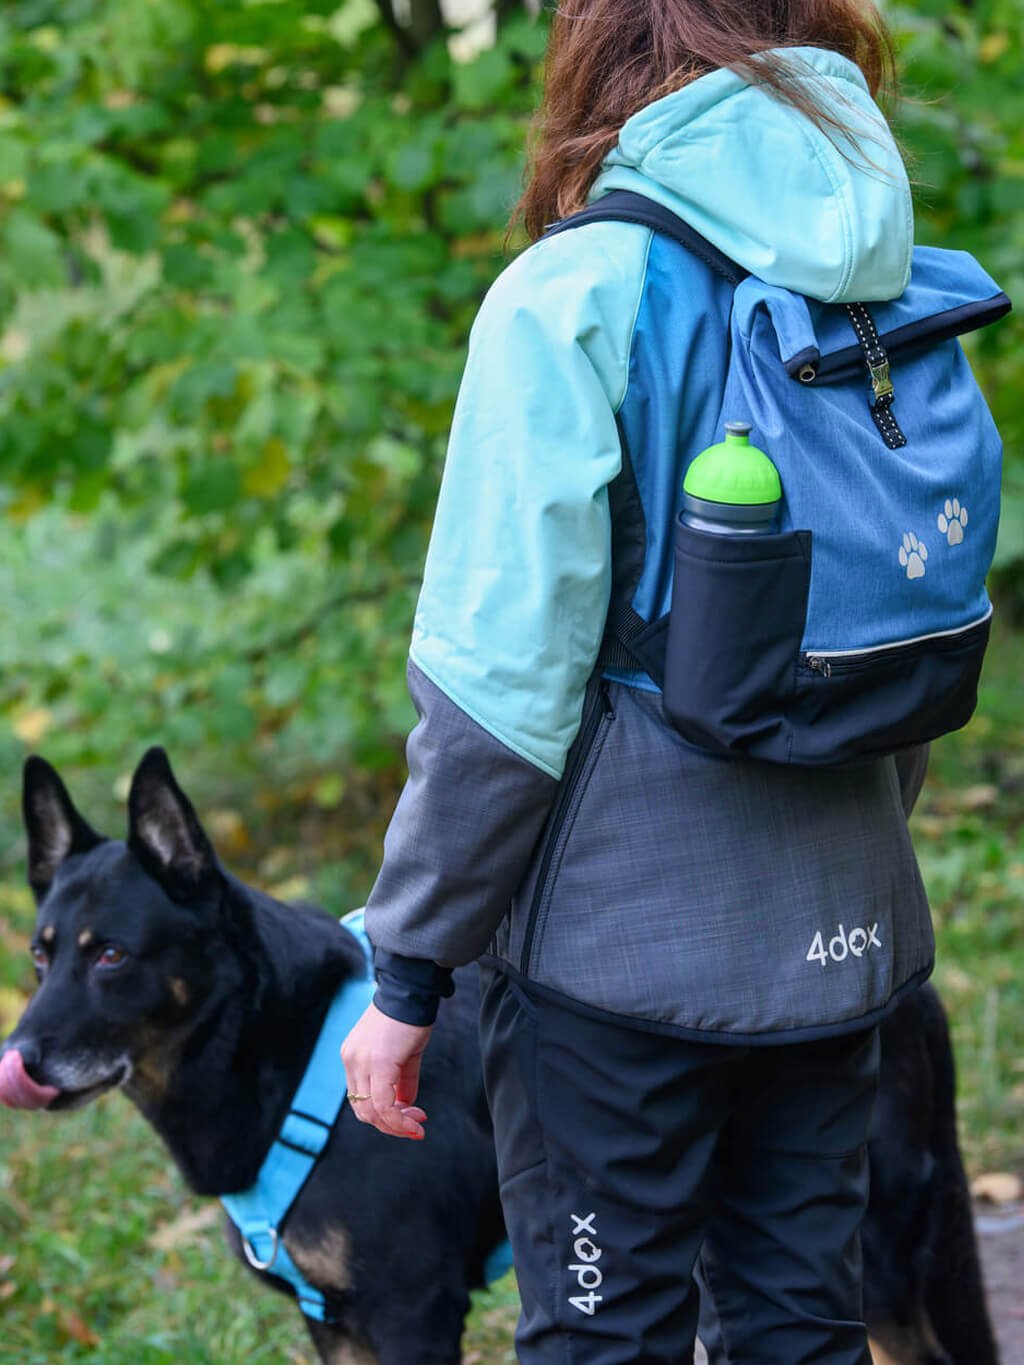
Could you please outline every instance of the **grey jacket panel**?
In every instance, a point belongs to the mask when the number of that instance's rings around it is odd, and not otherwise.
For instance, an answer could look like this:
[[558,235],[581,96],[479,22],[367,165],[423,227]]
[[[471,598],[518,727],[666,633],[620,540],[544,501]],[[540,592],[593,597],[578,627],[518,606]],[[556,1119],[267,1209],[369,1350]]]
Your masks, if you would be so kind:
[[375,947],[405,956],[429,959],[451,968],[475,959],[485,949],[523,877],[558,786],[557,781],[504,746],[451,701],[411,662],[408,673],[410,690],[420,718],[407,743],[409,776],[385,838],[385,860],[366,907],[366,930]]
[[930,967],[935,949],[927,900],[909,838],[895,761],[889,757],[824,769],[795,768],[705,755],[685,743],[663,720],[660,695],[606,682],[610,708],[592,732],[588,756],[578,756],[568,779],[576,787],[559,829],[550,828],[531,872],[497,938],[493,950],[531,978],[584,1004],[657,1023],[722,1035],[855,1026],[857,1020],[886,1005],[895,990]]

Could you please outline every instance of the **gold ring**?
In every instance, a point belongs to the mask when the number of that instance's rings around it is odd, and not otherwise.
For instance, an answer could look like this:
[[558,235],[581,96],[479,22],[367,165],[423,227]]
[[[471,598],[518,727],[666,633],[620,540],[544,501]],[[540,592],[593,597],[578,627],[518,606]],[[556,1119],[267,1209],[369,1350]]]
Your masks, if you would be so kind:
[[349,1103],[362,1102],[371,1100],[372,1096],[368,1095],[363,1095],[349,1094]]

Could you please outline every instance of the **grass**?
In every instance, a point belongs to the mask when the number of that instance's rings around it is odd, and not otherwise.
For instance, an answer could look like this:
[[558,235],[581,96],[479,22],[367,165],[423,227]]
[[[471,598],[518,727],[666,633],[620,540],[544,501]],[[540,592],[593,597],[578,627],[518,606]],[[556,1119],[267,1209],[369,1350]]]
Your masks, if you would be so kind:
[[[0,1111],[0,1360],[6,1365],[65,1365],[78,1361],[115,1365],[265,1365],[314,1361],[293,1308],[256,1289],[242,1269],[222,1248],[211,1202],[189,1197],[153,1134],[120,1096],[112,1096],[84,1111],[60,1117]],[[973,1171],[1024,1165],[1024,723],[1019,704],[1019,680],[1024,674],[1024,636],[1001,635],[991,652],[978,715],[967,729],[935,746],[930,777],[912,825],[934,910],[939,944],[937,980],[951,1016],[959,1067],[961,1124],[968,1163]],[[0,884],[0,1037],[14,1023],[31,986],[25,943],[33,914],[30,899],[12,870]],[[514,1280],[510,1277],[476,1301],[465,1345],[465,1365],[502,1365],[513,1360]],[[277,856],[274,879],[286,881],[293,870]],[[335,874],[326,859],[316,884],[326,886]]]

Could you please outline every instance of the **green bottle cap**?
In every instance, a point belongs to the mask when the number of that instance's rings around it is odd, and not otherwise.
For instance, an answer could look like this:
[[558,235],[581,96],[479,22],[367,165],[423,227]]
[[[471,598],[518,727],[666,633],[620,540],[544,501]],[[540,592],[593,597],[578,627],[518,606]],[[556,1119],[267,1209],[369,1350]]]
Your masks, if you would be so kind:
[[777,469],[766,454],[749,443],[750,424],[737,422],[726,423],[726,440],[709,448],[696,457],[686,474],[683,488],[686,494],[709,502],[738,505],[760,505],[778,502],[782,495],[781,482]]

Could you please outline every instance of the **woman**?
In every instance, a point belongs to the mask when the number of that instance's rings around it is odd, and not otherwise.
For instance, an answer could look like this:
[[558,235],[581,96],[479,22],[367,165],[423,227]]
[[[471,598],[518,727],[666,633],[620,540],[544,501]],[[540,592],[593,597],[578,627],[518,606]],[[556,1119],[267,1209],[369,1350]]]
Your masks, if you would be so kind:
[[[482,1037],[504,1200],[523,1304],[516,1345],[522,1362],[678,1362],[692,1352],[698,1307],[692,1278],[698,1255],[730,1363],[869,1362],[860,1304],[859,1226],[866,1196],[865,1138],[877,1076],[877,1020],[931,970],[933,935],[892,758],[811,770],[711,757],[686,744],[667,724],[652,679],[602,643],[610,604],[654,622],[669,610],[672,527],[685,468],[719,438],[731,285],[670,237],[631,223],[595,222],[539,240],[546,226],[617,189],[635,190],[675,212],[729,258],[769,283],[829,302],[893,299],[906,288],[913,237],[909,188],[899,154],[872,97],[892,72],[892,45],[874,5],[859,0],[568,0],[553,22],[544,98],[521,215],[534,242],[492,286],[473,330],[410,653],[410,686],[421,718],[408,743],[410,777],[391,825],[365,922],[376,949],[379,992],[342,1052],[355,1113],[387,1133],[422,1138],[426,1113],[415,1105],[419,1059],[452,967],[485,954]],[[860,954],[822,951],[858,927]]]

